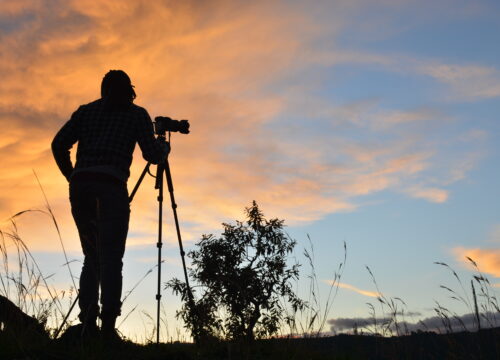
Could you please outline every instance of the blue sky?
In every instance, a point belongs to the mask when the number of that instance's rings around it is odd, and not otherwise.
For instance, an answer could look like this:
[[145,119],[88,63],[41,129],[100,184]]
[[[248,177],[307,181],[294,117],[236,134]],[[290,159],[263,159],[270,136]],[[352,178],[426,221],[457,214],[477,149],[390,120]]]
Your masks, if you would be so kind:
[[[449,271],[432,263],[440,260],[454,267],[467,282],[471,275],[464,256],[472,256],[494,285],[500,283],[500,245],[498,146],[500,81],[500,53],[496,43],[500,5],[493,1],[278,1],[236,2],[220,1],[169,3],[158,1],[86,1],[3,1],[0,5],[0,70],[5,77],[0,87],[0,120],[4,130],[0,144],[0,157],[6,170],[0,175],[2,220],[23,209],[43,207],[43,200],[31,170],[37,171],[58,220],[71,258],[81,260],[78,240],[70,213],[64,179],[58,172],[49,150],[51,138],[77,106],[97,98],[100,79],[110,69],[120,68],[128,72],[138,91],[137,103],[147,108],[152,116],[163,115],[190,119],[193,132],[187,137],[174,133],[171,160],[182,228],[188,249],[205,233],[218,233],[221,223],[243,218],[243,208],[256,199],[267,216],[285,219],[290,235],[298,241],[297,258],[307,268],[301,252],[311,236],[316,255],[316,268],[323,293],[329,291],[326,283],[343,257],[343,241],[347,243],[348,259],[331,317],[368,317],[366,302],[375,300],[347,288],[376,291],[364,266],[371,267],[382,290],[387,296],[402,298],[421,318],[431,316],[435,300],[446,303],[460,314],[468,310],[450,300],[439,284],[456,285]],[[148,179],[132,206],[132,219],[124,270],[126,290],[155,264],[156,205],[152,182]],[[56,236],[46,216],[29,215],[18,220],[20,231],[48,274],[55,271],[54,286],[66,290],[70,283]],[[163,279],[181,275],[177,246],[168,219]],[[151,274],[125,306],[125,312],[137,304],[154,313],[154,278]],[[124,325],[126,335],[141,337],[145,333],[138,310]],[[173,318],[180,301],[165,293],[167,315],[172,328],[183,326]],[[128,188],[134,184],[144,164],[137,151]],[[307,297],[307,280],[300,283],[301,292]],[[71,264],[75,273],[80,272],[77,262]]]

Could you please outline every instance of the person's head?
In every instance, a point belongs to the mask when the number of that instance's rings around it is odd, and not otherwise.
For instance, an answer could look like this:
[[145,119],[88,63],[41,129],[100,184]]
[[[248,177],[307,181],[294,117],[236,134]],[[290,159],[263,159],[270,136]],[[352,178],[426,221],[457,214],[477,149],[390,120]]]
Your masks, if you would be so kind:
[[133,103],[133,102],[136,97],[136,93],[129,77],[123,70],[110,70],[104,77],[101,84],[101,97],[110,105],[114,107],[116,106],[120,107],[127,106]]

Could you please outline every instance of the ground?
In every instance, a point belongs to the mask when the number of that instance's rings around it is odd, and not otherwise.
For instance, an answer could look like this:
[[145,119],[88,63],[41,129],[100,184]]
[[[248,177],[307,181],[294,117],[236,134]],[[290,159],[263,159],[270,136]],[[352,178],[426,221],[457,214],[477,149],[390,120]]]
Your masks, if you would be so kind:
[[4,331],[0,331],[0,359],[18,359],[33,360],[38,359],[57,360],[61,359],[90,360],[96,359],[179,360],[206,360],[217,359],[238,360],[243,359],[256,360],[279,359],[287,360],[366,359],[405,359],[440,360],[444,359],[495,360],[500,359],[500,327],[476,332],[465,332],[441,335],[433,333],[421,332],[405,336],[385,338],[376,336],[358,335],[340,335],[329,337],[303,338],[287,338],[259,340],[250,345],[227,342],[214,342],[200,346],[194,344],[178,343],[140,345],[129,342],[125,342],[119,346],[111,347],[96,341],[86,344],[37,339],[32,336],[27,339],[22,336],[14,337]]

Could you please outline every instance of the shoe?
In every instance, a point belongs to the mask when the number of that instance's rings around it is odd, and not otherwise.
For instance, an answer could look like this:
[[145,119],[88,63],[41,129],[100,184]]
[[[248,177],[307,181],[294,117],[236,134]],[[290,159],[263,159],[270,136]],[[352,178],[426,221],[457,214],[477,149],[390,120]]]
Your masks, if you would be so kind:
[[88,339],[94,339],[99,337],[99,329],[95,323],[94,321],[94,323],[86,324],[82,324],[82,337]]
[[79,324],[68,327],[64,333],[60,336],[59,341],[63,343],[73,343],[73,344],[77,343],[88,342],[99,338],[99,331],[98,327],[94,324],[87,324],[85,325],[81,323]]
[[113,328],[114,329],[101,329],[101,340],[102,344],[107,346],[114,347],[119,346],[124,343],[124,341],[120,335],[118,334],[117,330]]

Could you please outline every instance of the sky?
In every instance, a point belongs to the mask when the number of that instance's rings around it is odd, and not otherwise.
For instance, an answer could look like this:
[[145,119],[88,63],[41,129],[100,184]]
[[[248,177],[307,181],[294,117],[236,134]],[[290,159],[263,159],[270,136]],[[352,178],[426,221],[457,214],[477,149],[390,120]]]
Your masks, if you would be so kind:
[[[12,231],[11,216],[23,210],[47,208],[38,178],[59,226],[72,271],[78,277],[82,258],[77,232],[71,216],[66,180],[58,171],[49,148],[53,136],[79,106],[99,98],[101,79],[109,69],[122,69],[130,75],[138,96],[135,103],[146,108],[150,115],[190,120],[191,134],[173,134],[170,158],[182,235],[188,250],[206,233],[220,234],[221,223],[244,219],[244,209],[255,199],[267,217],[284,219],[290,236],[298,241],[295,258],[302,264],[303,276],[298,285],[300,295],[308,298],[307,263],[302,251],[312,245],[319,290],[324,302],[346,244],[347,260],[329,320],[369,318],[369,303],[374,303],[379,290],[388,298],[401,298],[416,320],[433,317],[436,301],[463,315],[468,309],[439,285],[462,291],[451,270],[434,262],[444,262],[454,269],[467,287],[475,272],[467,258],[472,258],[497,292],[500,285],[499,144],[500,51],[496,45],[500,26],[500,4],[495,1],[436,0],[238,1],[0,0],[0,164],[0,215],[2,231]],[[124,292],[156,265],[157,202],[152,178],[146,178],[133,202],[124,269]],[[18,232],[35,257],[54,288],[66,292],[72,285],[57,232],[49,215],[31,211],[16,218]],[[155,314],[155,274],[149,274],[124,304],[124,314],[138,306],[120,328],[129,338],[144,339],[153,326],[146,314]],[[166,204],[163,279],[181,276],[180,258],[168,204]],[[183,325],[174,318],[180,300],[165,290],[164,307],[171,338]],[[145,164],[137,147],[128,184],[131,190]],[[376,278],[377,289],[366,267]]]

